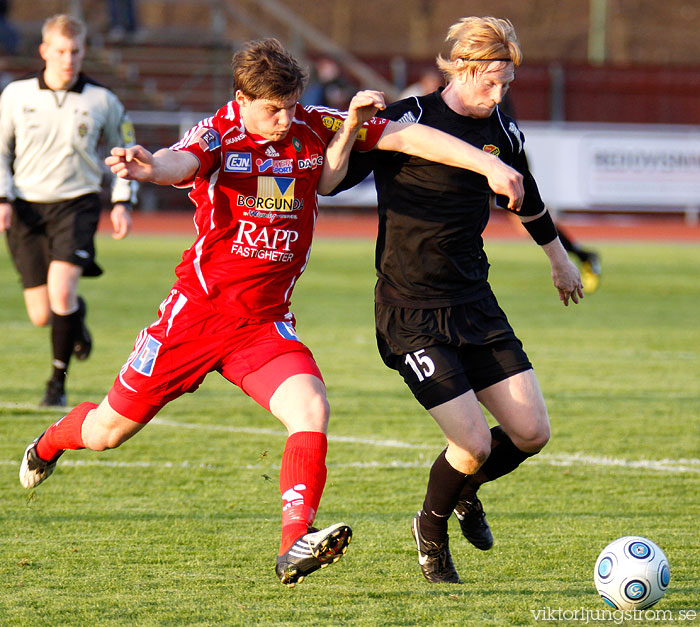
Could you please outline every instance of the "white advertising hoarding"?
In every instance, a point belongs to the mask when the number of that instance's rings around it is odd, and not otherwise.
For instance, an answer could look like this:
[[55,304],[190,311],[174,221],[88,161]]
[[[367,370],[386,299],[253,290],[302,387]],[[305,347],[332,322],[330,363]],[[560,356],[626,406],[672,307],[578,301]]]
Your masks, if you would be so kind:
[[[551,209],[561,211],[600,211],[659,212],[663,211],[684,212],[691,221],[696,221],[700,204],[700,127],[673,125],[641,125],[521,122],[519,126],[525,135],[525,147],[529,162],[544,201]],[[320,204],[327,206],[376,206],[376,195],[371,177],[363,183],[334,197],[320,198]]]
[[700,127],[629,125],[573,124],[549,124],[528,122],[520,124],[526,139],[525,145],[529,161],[544,200],[548,205],[561,210],[607,209],[646,211],[668,210],[696,212],[700,206]]

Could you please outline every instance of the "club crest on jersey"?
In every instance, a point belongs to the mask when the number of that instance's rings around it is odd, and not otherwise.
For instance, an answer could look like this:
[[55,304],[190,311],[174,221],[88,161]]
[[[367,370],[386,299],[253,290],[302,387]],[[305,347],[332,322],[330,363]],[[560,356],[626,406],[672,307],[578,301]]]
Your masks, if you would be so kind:
[[243,152],[227,152],[225,157],[224,170],[225,172],[252,173],[252,157],[251,153]]
[[[336,132],[342,125],[344,121],[342,118],[337,118],[333,116],[323,115],[321,119],[324,126],[331,131]],[[358,132],[357,139],[361,141],[366,139],[367,132],[367,128],[363,128]]]
[[203,151],[211,151],[221,147],[220,135],[216,130],[209,128],[205,128],[203,127],[197,131],[188,145],[192,145],[196,142]]
[[[291,212],[303,209],[303,200],[294,198],[295,179],[283,177],[260,176],[257,180],[257,196],[247,196],[239,195],[236,204],[254,210],[260,210],[274,212]],[[252,210],[249,215],[254,215]]]
[[147,334],[146,340],[134,360],[131,362],[130,367],[142,375],[150,377],[152,374],[159,351],[162,343]]
[[499,156],[500,154],[500,148],[492,144],[488,144],[483,146],[483,151],[493,155],[495,156]]

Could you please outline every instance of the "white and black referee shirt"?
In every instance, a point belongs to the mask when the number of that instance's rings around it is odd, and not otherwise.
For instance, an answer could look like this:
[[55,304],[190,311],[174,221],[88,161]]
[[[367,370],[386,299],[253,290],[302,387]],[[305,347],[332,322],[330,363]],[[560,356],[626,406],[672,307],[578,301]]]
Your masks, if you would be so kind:
[[[52,91],[43,80],[43,72],[10,82],[0,96],[0,200],[12,200],[18,197],[29,202],[46,203],[58,202],[100,191],[103,176],[107,171],[97,151],[101,141],[107,149],[115,146],[130,146],[134,144],[134,129],[122,104],[113,92],[90,79],[81,73],[75,85],[70,90]],[[112,203],[126,202],[135,203],[137,183],[114,177],[111,196]]]

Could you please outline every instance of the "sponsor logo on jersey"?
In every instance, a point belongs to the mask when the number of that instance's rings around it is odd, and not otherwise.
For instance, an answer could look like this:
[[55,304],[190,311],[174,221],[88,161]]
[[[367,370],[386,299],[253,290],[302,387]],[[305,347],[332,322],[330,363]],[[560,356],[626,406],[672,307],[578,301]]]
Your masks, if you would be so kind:
[[295,256],[290,247],[299,239],[299,232],[293,229],[276,228],[271,226],[260,226],[255,222],[239,219],[237,232],[232,242],[231,253],[247,258],[257,258],[277,262],[291,262]]
[[279,153],[270,145],[265,151],[265,154],[270,157],[278,157]]
[[227,138],[224,143],[227,146],[231,144],[236,143],[246,138],[246,136],[244,133],[240,133],[240,134],[232,138]]
[[301,159],[297,161],[299,170],[312,169],[312,170],[323,165],[323,155],[315,154],[306,159]]
[[[405,113],[396,121],[399,123],[415,123],[417,120],[416,116],[411,112],[409,111]],[[374,117],[373,120],[375,119]]]
[[239,195],[237,201],[237,206],[266,211],[289,212],[300,210],[304,207],[303,200],[295,198],[294,194],[295,186],[295,179],[284,177],[259,176],[257,183],[257,196],[247,196]]
[[500,154],[500,148],[492,144],[488,144],[483,146],[483,151],[493,155],[495,156],[499,156]]
[[258,171],[262,173],[272,168],[273,174],[287,174],[292,173],[294,163],[292,159],[265,159],[267,160],[260,159],[256,159],[256,164]]
[[256,166],[259,172],[264,172],[270,169],[273,164],[272,158],[264,160],[258,158],[256,161]]
[[515,123],[511,121],[509,125],[509,131],[515,136],[517,140],[519,145],[518,152],[521,152],[523,148],[523,143],[520,131]]
[[252,173],[252,158],[251,153],[243,152],[227,152],[225,158],[224,171],[227,172],[248,173]]
[[[342,118],[337,118],[333,116],[323,115],[321,119],[324,126],[335,133],[342,125],[344,121]],[[366,139],[367,132],[367,128],[363,128],[358,132],[357,139],[361,141]]]
[[[279,219],[281,217],[279,212],[269,212],[261,211],[256,209],[252,209],[247,212],[244,212],[243,215],[247,215],[251,217],[268,220],[272,222]],[[298,216],[293,213],[285,213],[284,218],[287,219],[298,219]],[[300,203],[303,209],[303,199]]]
[[197,131],[188,145],[192,145],[196,142],[203,151],[211,151],[220,147],[221,143],[219,134],[216,130],[209,128],[202,128]]
[[162,343],[156,340],[149,335],[146,335],[145,342],[135,358],[131,363],[130,367],[142,375],[150,377],[154,369],[155,363]]
[[281,160],[273,160],[273,174],[287,174],[292,173],[294,160],[290,159],[285,159]]

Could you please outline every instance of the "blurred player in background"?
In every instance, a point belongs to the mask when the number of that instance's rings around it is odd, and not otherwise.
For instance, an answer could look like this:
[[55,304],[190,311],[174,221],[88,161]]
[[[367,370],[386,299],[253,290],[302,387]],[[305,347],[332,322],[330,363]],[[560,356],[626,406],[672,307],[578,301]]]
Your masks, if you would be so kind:
[[435,68],[429,68],[421,72],[416,82],[410,84],[401,91],[399,99],[403,99],[415,96],[423,96],[435,91],[444,84],[444,78],[441,72]]
[[[421,125],[401,124],[371,117],[385,104],[381,92],[361,91],[352,99],[348,114],[322,107],[299,106],[306,74],[277,40],[269,39],[246,43],[233,57],[234,99],[190,130],[175,146],[152,153],[140,146],[113,149],[107,163],[119,178],[188,187],[195,206],[196,240],[176,269],[178,280],[159,310],[159,318],[139,334],[132,352],[102,404],[81,403],[27,447],[19,470],[20,483],[31,489],[51,474],[65,449],[103,450],[117,447],[144,427],[164,405],[185,393],[195,391],[209,372],[217,371],[278,418],[288,431],[279,477],[283,505],[281,542],[275,569],[281,582],[292,587],[308,574],[341,558],[351,538],[350,526],[339,522],[320,531],[312,528],[326,480],[327,427],[330,413],[323,379],[310,350],[298,339],[289,299],[308,260],[318,210],[316,189],[327,192],[343,177],[347,149],[405,151],[484,173],[495,190],[507,194],[513,207],[519,206],[523,195],[522,176],[496,158],[450,136]],[[219,444],[220,455],[234,452]]]
[[[351,155],[348,176],[334,191],[350,188],[373,170],[378,194],[379,226],[376,255],[378,281],[374,292],[378,349],[386,365],[399,371],[412,392],[441,428],[449,444],[431,467],[423,508],[415,516],[412,527],[422,571],[428,582],[460,583],[449,550],[447,521],[454,510],[464,536],[480,550],[490,549],[494,540],[476,492],[482,484],[508,474],[547,443],[550,431],[546,407],[533,368],[488,283],[488,262],[481,237],[488,220],[492,192],[483,176],[416,157],[386,151]],[[417,122],[448,132],[505,161],[523,174],[525,194],[522,207],[515,210],[528,232],[549,258],[554,285],[563,304],[578,303],[583,294],[579,272],[564,250],[524,158],[524,137],[515,123],[498,109],[522,58],[512,23],[501,18],[464,18],[450,28],[447,39],[453,46],[448,60],[438,56],[438,66],[448,79],[447,87],[425,96],[397,101],[378,116],[386,119]],[[490,429],[481,405],[487,408],[499,424]]]
[[[21,278],[29,319],[37,326],[51,325],[52,371],[41,405],[66,406],[65,381],[71,356],[83,361],[91,353],[92,341],[85,323],[86,304],[77,293],[80,276],[98,276],[103,272],[95,262],[94,238],[101,210],[100,195],[103,171],[97,147],[102,139],[109,145],[133,145],[133,127],[122,105],[113,93],[81,73],[86,47],[86,28],[84,23],[67,15],[55,15],[44,22],[39,52],[46,65],[43,71],[29,77],[11,82],[0,95],[0,230],[6,231],[11,255]],[[125,237],[131,228],[130,206],[135,200],[137,183],[117,179],[113,186],[111,219],[116,240]]]

